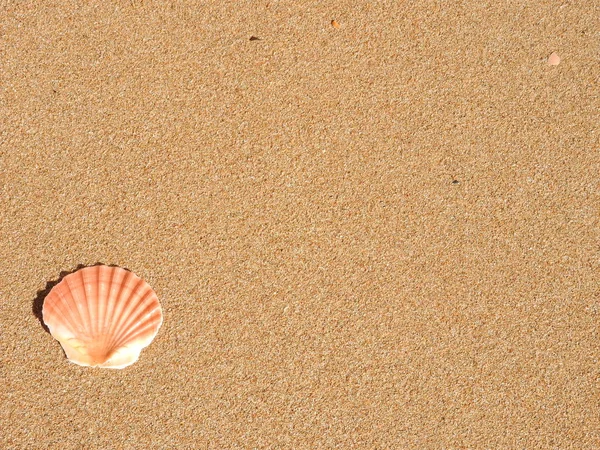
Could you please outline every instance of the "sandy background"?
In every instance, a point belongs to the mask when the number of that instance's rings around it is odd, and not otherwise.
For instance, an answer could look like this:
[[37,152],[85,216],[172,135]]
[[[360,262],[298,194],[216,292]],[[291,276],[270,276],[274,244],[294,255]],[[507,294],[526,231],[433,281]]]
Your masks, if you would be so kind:
[[[406,448],[600,448],[599,352],[600,270],[600,1],[412,2],[295,1],[217,2],[59,2],[2,2],[0,9],[0,338],[1,368],[0,449],[169,448],[401,449]],[[165,323],[138,363],[123,371],[86,369],[67,362],[59,343],[45,332],[34,312],[60,273],[99,262],[127,267],[153,285],[164,307]],[[557,67],[546,64],[553,51],[563,59]]]

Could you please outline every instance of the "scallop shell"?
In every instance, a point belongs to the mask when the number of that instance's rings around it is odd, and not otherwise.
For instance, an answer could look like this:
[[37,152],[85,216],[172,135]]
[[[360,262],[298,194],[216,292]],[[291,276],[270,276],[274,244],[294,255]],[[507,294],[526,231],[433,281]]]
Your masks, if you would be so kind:
[[99,265],[81,269],[64,277],[49,293],[43,304],[43,319],[53,337],[60,342],[69,360],[77,365],[121,369],[136,362],[142,349],[149,345],[155,337],[162,322],[162,310],[156,294],[146,282],[128,270],[117,267]]

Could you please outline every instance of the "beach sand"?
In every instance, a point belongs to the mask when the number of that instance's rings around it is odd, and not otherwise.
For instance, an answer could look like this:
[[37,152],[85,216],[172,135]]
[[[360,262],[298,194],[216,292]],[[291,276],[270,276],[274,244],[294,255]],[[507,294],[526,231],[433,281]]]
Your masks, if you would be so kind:
[[[241,2],[57,2],[44,3],[5,2],[0,11],[0,334],[1,376],[0,449],[162,448],[261,449],[600,448],[599,384],[600,236],[599,1],[479,2]],[[38,318],[43,298],[61,275],[95,263],[120,265],[133,271],[155,288],[164,310],[164,325],[136,364],[120,371],[72,365]]]

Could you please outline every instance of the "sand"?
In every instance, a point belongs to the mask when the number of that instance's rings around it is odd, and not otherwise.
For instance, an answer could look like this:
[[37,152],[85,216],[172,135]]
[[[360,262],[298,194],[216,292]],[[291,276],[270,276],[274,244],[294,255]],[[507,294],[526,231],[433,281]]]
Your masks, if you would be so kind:
[[[599,1],[573,2],[319,2],[315,1],[199,2],[58,2],[5,2],[0,9],[0,336],[1,370],[0,449],[208,448],[307,449],[600,448],[599,382],[600,240]],[[74,366],[39,321],[39,309],[48,290],[63,274],[98,262],[132,269],[155,289],[165,310],[164,326],[136,364],[122,371]],[[561,58],[558,65],[548,64],[553,51]]]

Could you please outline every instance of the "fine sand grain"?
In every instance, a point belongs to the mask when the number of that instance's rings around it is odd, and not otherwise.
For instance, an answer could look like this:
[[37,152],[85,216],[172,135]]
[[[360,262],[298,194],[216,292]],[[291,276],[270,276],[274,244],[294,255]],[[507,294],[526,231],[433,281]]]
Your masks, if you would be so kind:
[[[587,449],[600,448],[599,382],[600,238],[600,3],[596,0],[575,2],[315,1],[114,1],[4,2],[0,9],[0,449]],[[164,325],[136,364],[123,370],[90,369],[72,364],[38,319],[45,293],[65,273],[96,263],[113,264],[133,270],[155,289],[164,309]],[[561,64],[549,65],[548,57],[555,52]]]

